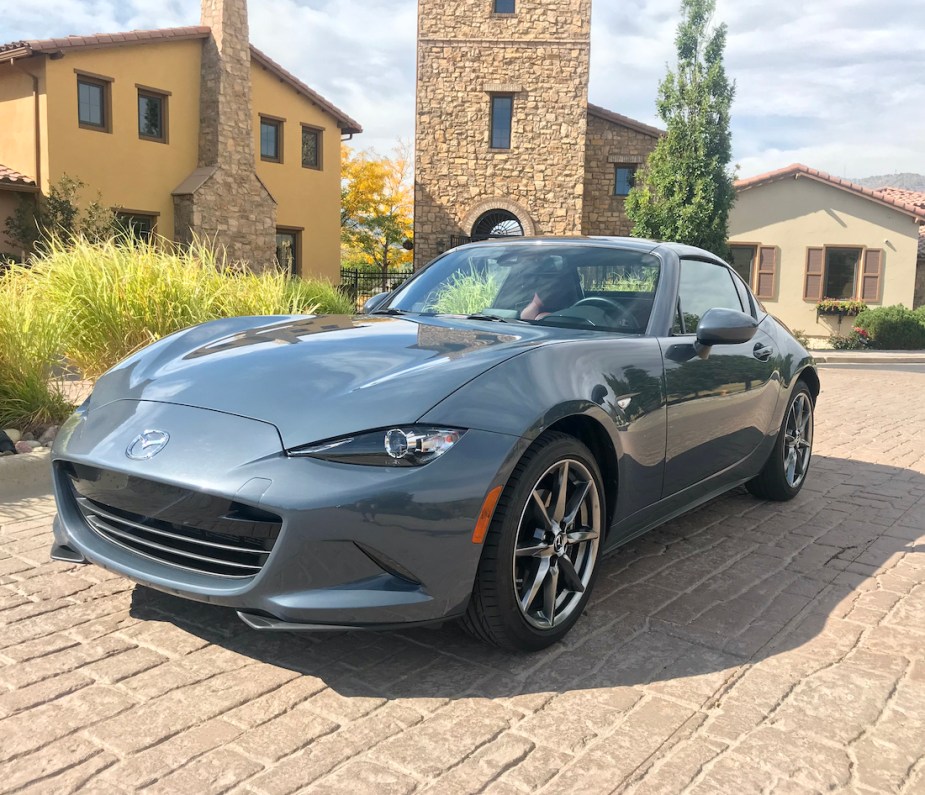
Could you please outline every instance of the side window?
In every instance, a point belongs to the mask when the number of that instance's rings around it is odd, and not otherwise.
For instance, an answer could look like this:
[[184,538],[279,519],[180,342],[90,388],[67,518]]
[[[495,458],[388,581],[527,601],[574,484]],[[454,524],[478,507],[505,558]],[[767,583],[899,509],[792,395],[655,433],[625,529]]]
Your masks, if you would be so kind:
[[725,308],[743,311],[743,306],[731,274],[725,266],[705,261],[682,259],[680,265],[680,275],[679,298],[685,333],[691,334],[695,332],[701,318],[710,308]]

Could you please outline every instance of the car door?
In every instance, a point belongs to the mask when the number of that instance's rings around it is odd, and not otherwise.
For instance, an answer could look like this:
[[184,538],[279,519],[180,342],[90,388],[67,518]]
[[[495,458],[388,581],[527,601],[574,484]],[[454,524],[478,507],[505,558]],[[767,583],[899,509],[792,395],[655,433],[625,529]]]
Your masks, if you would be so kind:
[[723,473],[731,480],[735,478],[735,466],[746,459],[764,441],[779,395],[779,357],[773,338],[759,325],[754,337],[745,344],[716,345],[698,353],[694,346],[697,323],[707,310],[717,307],[739,310],[756,317],[756,310],[743,285],[739,285],[729,268],[717,262],[681,258],[680,267],[678,313],[671,336],[662,340],[665,368],[667,399],[667,445],[663,496],[667,497]]

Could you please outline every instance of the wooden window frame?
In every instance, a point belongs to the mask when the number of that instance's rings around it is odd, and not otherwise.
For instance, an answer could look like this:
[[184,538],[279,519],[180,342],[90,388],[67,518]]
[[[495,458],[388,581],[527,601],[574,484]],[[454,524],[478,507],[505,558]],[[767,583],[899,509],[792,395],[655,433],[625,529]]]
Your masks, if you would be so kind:
[[[77,92],[78,128],[108,134],[112,134],[112,93],[111,88],[114,78],[75,69]],[[101,88],[101,109],[103,124],[99,125],[81,121],[80,116],[80,87],[81,83]]]
[[[489,94],[489,147],[489,151],[504,153],[512,151],[513,147],[514,131],[513,126],[516,97],[514,93],[508,92],[494,92]],[[494,146],[495,99],[509,98],[511,102],[510,117],[510,129],[508,147],[498,147]]]
[[162,105],[161,123],[163,135],[159,137],[144,135],[141,130],[140,117],[140,108],[139,111],[139,124],[138,135],[140,140],[169,144],[169,99],[171,92],[158,89],[138,84],[136,84],[137,94],[137,104],[144,97],[157,99],[161,101]]
[[[805,250],[804,263],[804,279],[803,300],[807,303],[816,303],[830,297],[825,295],[828,275],[828,252],[833,249],[851,249],[858,250],[860,254],[855,274],[852,297],[838,300],[864,301],[871,304],[881,304],[883,295],[885,263],[885,249],[863,245],[846,243],[847,244],[826,244],[819,246],[807,246]],[[807,297],[806,282],[809,253],[814,250],[822,250],[821,298]],[[869,252],[879,252],[878,295],[876,300],[870,300],[862,298],[867,256]]]
[[633,186],[631,186],[630,191],[635,185],[635,179],[639,169],[639,164],[619,162],[621,163],[613,163],[613,184],[612,197],[615,198],[625,200],[629,194],[629,191],[625,194],[617,192],[617,185],[618,171],[621,169],[631,170],[633,174]]
[[301,270],[302,250],[303,244],[302,240],[304,227],[278,225],[275,228],[275,235],[282,234],[290,234],[294,236],[295,240],[295,245],[293,253],[293,271],[289,274],[297,277],[301,275]]
[[[284,162],[284,126],[287,119],[266,114],[259,114],[259,126],[260,132],[258,140],[259,145],[260,159],[265,162],[281,164]],[[263,155],[262,140],[262,128],[265,122],[274,125],[277,130],[277,158],[270,157]]]
[[[301,123],[301,134],[303,137],[300,141],[300,158],[302,162],[302,167],[307,169],[321,171],[324,169],[324,138],[325,128],[305,123]],[[302,146],[304,143],[304,135],[306,130],[316,133],[317,139],[317,165],[305,165]]]

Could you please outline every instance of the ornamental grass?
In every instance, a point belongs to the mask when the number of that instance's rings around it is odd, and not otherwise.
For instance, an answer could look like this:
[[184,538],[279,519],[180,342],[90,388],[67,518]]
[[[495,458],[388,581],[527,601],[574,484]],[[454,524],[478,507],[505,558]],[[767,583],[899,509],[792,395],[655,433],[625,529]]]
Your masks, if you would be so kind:
[[197,241],[192,247],[175,250],[165,242],[114,237],[97,243],[80,237],[67,243],[51,238],[28,266],[10,266],[0,279],[0,425],[49,423],[61,420],[70,410],[61,390],[61,379],[68,375],[93,380],[129,354],[173,332],[209,320],[230,316],[353,313],[353,304],[328,281],[293,278],[277,270],[255,274],[228,263],[209,246]]

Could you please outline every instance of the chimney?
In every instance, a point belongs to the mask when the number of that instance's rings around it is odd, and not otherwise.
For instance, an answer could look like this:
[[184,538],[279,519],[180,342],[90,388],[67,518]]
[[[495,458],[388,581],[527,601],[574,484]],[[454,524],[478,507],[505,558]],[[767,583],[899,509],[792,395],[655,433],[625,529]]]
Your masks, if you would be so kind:
[[255,161],[254,156],[250,69],[249,30],[247,8],[247,0],[202,0],[200,24],[210,27],[212,32],[203,49],[200,112],[200,144],[199,163],[201,167],[219,165],[234,171],[241,167],[253,171]]
[[200,131],[198,167],[173,191],[175,240],[186,245],[197,236],[221,246],[231,261],[240,262],[257,271],[275,267],[276,202],[257,175],[254,142],[254,124],[251,94],[251,64],[246,0],[202,0],[202,24],[211,28],[211,35],[203,44],[200,81]]

